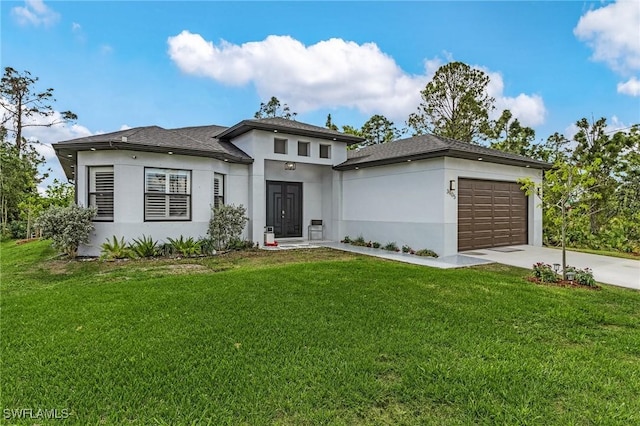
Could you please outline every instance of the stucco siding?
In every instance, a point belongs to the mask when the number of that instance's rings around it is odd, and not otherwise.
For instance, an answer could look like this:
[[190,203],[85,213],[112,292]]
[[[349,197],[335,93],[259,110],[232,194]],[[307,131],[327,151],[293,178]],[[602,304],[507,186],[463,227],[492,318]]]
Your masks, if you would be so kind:
[[[99,255],[101,244],[108,238],[115,236],[129,242],[144,235],[151,236],[158,241],[166,241],[168,237],[175,238],[180,236],[197,238],[206,236],[213,202],[213,173],[225,174],[226,203],[242,204],[247,202],[247,175],[246,166],[230,165],[222,161],[209,158],[118,150],[107,151],[84,151],[78,153],[77,182],[78,204],[88,206],[88,171],[90,166],[114,166],[114,222],[95,222],[90,244],[79,248],[80,255]],[[191,219],[187,221],[144,221],[144,171],[146,167],[191,171]]]
[[[430,248],[442,256],[457,254],[458,216],[457,190],[448,191],[451,179],[457,184],[458,178],[468,178],[514,182],[527,176],[537,183],[542,179],[542,170],[471,160],[445,157],[355,170],[345,171],[342,177],[342,205],[341,238],[348,234],[352,239],[361,235],[366,239],[385,244],[393,240],[400,246],[406,244],[415,249]],[[528,239],[530,245],[542,245],[542,210],[536,197],[530,196],[528,200]]]
[[444,191],[443,187],[444,163],[442,159],[430,159],[343,172],[342,183],[343,198],[342,205],[342,233],[353,238],[362,235],[365,239],[379,242],[385,244],[392,241],[401,246],[406,244],[416,249],[427,248],[437,251],[442,251],[444,244],[443,224],[444,220],[443,203]]

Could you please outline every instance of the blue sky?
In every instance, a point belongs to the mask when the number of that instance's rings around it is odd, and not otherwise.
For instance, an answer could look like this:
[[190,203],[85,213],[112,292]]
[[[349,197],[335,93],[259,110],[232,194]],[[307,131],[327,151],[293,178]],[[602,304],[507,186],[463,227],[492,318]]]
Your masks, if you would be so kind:
[[56,109],[74,111],[79,117],[76,125],[37,130],[26,134],[45,143],[41,150],[47,156],[57,178],[61,171],[47,144],[96,133],[154,124],[167,128],[208,124],[231,125],[254,114],[261,102],[274,95],[298,112],[298,120],[323,126],[329,112],[337,125],[361,126],[372,114],[384,114],[401,127],[420,102],[419,94],[438,67],[454,59],[482,69],[491,76],[490,90],[500,111],[509,107],[521,122],[534,128],[538,141],[557,131],[572,137],[572,123],[581,118],[606,117],[612,129],[623,128],[640,121],[640,1],[609,2],[552,1],[393,2],[275,2],[39,1],[1,1],[1,63],[21,71],[26,69],[40,78],[41,88],[54,87],[57,100]]

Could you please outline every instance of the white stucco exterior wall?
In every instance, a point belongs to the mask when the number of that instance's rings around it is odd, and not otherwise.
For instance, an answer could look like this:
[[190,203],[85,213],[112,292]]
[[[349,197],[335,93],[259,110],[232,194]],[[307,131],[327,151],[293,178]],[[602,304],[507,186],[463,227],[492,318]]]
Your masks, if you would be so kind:
[[[307,227],[311,219],[322,219],[325,224],[325,238],[336,238],[339,220],[334,207],[336,200],[334,180],[340,172],[333,171],[331,167],[347,160],[346,143],[279,132],[270,132],[259,130],[252,130],[232,140],[234,144],[256,160],[249,167],[248,176],[249,182],[248,191],[249,199],[248,206],[250,221],[249,234],[254,242],[262,243],[266,224],[266,181],[276,181],[299,182],[303,183],[303,223],[302,238],[307,239]],[[287,154],[274,153],[274,142],[275,138],[287,140]],[[298,156],[298,141],[309,143],[310,156]],[[330,159],[320,158],[320,144],[330,146]],[[296,162],[296,170],[284,170],[285,162]]]
[[439,158],[387,165],[343,172],[342,181],[342,237],[347,235],[354,239],[361,235],[367,240],[376,241],[384,245],[389,242],[394,242],[400,247],[405,244],[417,249],[428,248],[436,251],[444,246],[444,234],[442,224],[444,219],[443,194],[441,190],[443,183],[443,159]]
[[[464,178],[484,179],[515,182],[518,178],[528,177],[538,183],[542,180],[542,171],[535,169],[447,157],[443,157],[347,171],[342,174],[342,218],[340,239],[346,235],[355,238],[361,235],[367,240],[377,241],[383,244],[394,241],[400,247],[405,244],[415,249],[429,248],[442,256],[446,256],[458,253],[457,242],[458,203],[455,190],[453,196],[447,192],[449,181]],[[542,245],[542,210],[534,198],[529,196],[528,224],[529,244]]]
[[[114,220],[110,222],[94,222],[95,228],[91,235],[91,243],[79,248],[79,255],[100,255],[100,244],[115,235],[118,239],[123,237],[128,242],[143,235],[150,236],[159,241],[166,241],[167,237],[175,238],[180,236],[197,238],[206,236],[213,202],[213,177],[215,172],[225,175],[225,194],[227,203],[246,204],[248,198],[247,193],[248,171],[246,165],[232,165],[213,158],[119,150],[105,150],[101,151],[78,151],[76,188],[78,205],[88,205],[88,171],[90,166],[114,166]],[[185,170],[191,170],[191,221],[144,221],[144,171],[145,167]]]

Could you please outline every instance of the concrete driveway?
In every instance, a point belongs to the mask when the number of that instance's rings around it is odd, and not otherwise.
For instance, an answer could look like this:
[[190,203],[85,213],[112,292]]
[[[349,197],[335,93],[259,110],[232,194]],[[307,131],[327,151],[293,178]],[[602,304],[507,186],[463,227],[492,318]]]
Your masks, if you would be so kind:
[[[592,269],[596,281],[603,283],[640,290],[640,260],[625,259],[598,255],[567,251],[567,264],[581,269],[588,268]],[[476,250],[459,253],[463,255],[488,260],[499,263],[531,269],[534,263],[541,262],[549,264],[562,263],[562,250],[525,245]]]

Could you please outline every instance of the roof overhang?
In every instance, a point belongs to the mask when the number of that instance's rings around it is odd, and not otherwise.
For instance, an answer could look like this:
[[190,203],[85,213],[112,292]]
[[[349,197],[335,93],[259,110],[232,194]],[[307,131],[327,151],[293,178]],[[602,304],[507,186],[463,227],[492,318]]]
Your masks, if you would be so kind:
[[487,154],[481,154],[447,148],[445,149],[437,150],[409,155],[382,159],[370,161],[352,162],[347,161],[332,168],[336,170],[353,170],[363,168],[374,167],[393,164],[397,164],[411,161],[444,157],[450,157],[501,164],[537,169],[550,170],[553,166],[552,164],[535,160],[519,159],[515,159]]
[[235,156],[222,152],[192,149],[186,149],[177,147],[155,146],[128,142],[110,141],[101,141],[99,142],[61,143],[56,143],[52,144],[66,176],[70,180],[75,180],[75,169],[77,162],[77,152],[82,151],[125,150],[177,155],[183,155],[214,158],[228,162],[244,164],[251,164],[254,160]]
[[279,124],[262,122],[250,120],[244,120],[239,123],[227,129],[216,135],[216,138],[221,139],[230,140],[252,130],[258,130],[287,133],[301,136],[305,136],[343,142],[349,145],[363,142],[365,139],[357,136],[340,133],[330,133],[318,130],[304,129],[280,125]]

